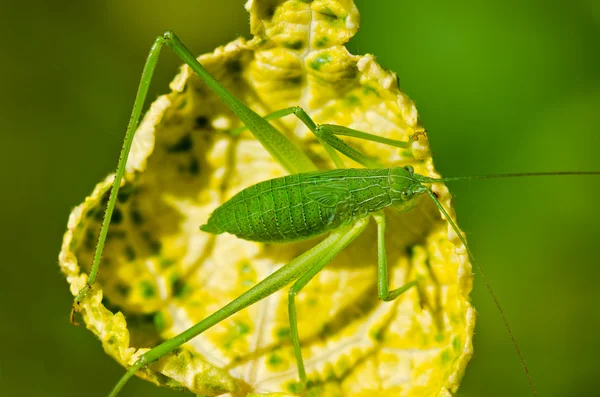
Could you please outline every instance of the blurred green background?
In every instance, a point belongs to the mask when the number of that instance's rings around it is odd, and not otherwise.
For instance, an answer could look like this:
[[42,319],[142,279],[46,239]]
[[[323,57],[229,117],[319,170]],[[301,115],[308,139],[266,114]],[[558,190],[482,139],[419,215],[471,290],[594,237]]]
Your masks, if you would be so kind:
[[[242,0],[203,1],[199,0],[112,0],[96,2],[4,0],[0,10],[2,47],[0,113],[1,224],[0,237],[4,259],[0,269],[0,396],[103,396],[123,372],[87,330],[69,325],[68,316],[72,299],[56,264],[68,214],[115,165],[144,60],[154,36],[171,28],[198,54],[249,32]],[[446,176],[502,172],[600,169],[600,5],[597,1],[569,0],[436,1],[360,0],[361,30],[348,46],[353,53],[375,53],[382,65],[397,72],[402,89],[414,99],[429,135],[438,169]],[[460,223],[501,300],[542,396],[597,396],[600,310],[598,243],[600,239],[599,177],[565,177],[540,179],[499,180],[452,185]],[[515,352],[480,278],[476,278],[473,301],[479,313],[475,339],[475,354],[457,396],[530,396]],[[165,92],[179,61],[165,50],[149,97]],[[136,380],[127,386],[126,396],[164,396],[177,394]]]

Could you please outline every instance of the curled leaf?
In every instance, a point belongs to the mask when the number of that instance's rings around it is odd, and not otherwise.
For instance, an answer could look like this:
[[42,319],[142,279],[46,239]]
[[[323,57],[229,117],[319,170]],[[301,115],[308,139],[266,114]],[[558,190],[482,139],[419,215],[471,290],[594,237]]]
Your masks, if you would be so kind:
[[[227,131],[240,126],[238,118],[185,66],[171,85],[172,92],[154,102],[138,129],[112,221],[96,286],[82,303],[80,313],[88,329],[99,337],[106,352],[125,366],[132,365],[139,356],[162,341],[171,338],[225,305],[294,257],[315,245],[317,241],[269,245],[245,241],[226,234],[215,236],[198,230],[215,208],[244,187],[285,174],[248,131],[235,139]],[[400,214],[388,212],[387,248],[392,289],[418,279],[418,289],[412,288],[393,302],[379,302],[376,287],[376,229],[371,226],[303,289],[297,300],[300,337],[309,380],[309,396],[448,396],[457,389],[472,350],[474,311],[467,298],[472,284],[471,268],[463,246],[426,196],[413,211]],[[398,89],[396,75],[381,68],[371,55],[354,56],[342,45],[358,30],[358,11],[351,0],[252,0],[247,3],[254,39],[239,39],[198,59],[231,92],[260,114],[291,106],[301,105],[318,123],[336,124],[404,141],[420,129],[414,104]],[[289,332],[287,308],[287,288],[225,320],[137,374],[157,384],[210,396],[293,396],[298,390],[298,377]],[[75,296],[85,285],[113,175],[98,184],[91,195],[71,213],[59,263]],[[408,149],[398,149],[376,143],[349,138],[351,144],[388,165],[412,165],[419,174],[436,177],[427,139],[422,137]],[[290,117],[273,123],[324,168],[333,167],[321,145],[305,127]],[[451,211],[450,195],[443,184],[433,187],[442,204]],[[346,159],[348,168],[358,166]]]

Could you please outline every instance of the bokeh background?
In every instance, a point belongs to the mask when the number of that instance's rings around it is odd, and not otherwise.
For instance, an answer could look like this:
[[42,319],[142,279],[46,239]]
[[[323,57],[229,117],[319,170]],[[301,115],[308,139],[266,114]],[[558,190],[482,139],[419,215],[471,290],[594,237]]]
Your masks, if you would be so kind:
[[[72,299],[57,267],[57,257],[69,213],[115,165],[143,63],[154,36],[171,28],[198,54],[248,33],[244,0],[109,0],[97,2],[3,0],[0,10],[2,48],[0,66],[0,201],[0,251],[0,396],[103,396],[124,371],[101,351],[100,343],[87,330],[69,325],[68,316]],[[503,172],[600,169],[600,2],[591,0],[411,1],[360,0],[361,30],[348,46],[353,53],[375,53],[382,65],[397,72],[402,89],[415,100],[432,145],[438,170],[448,176]],[[452,185],[459,221],[502,302],[542,396],[592,396],[598,393],[600,308],[598,244],[600,240],[599,177],[565,177],[474,182]],[[475,339],[475,353],[457,396],[530,396],[515,352],[480,278],[476,278],[473,301],[479,313]],[[149,98],[165,92],[179,62],[167,49],[160,61]],[[176,396],[137,379],[127,386],[127,396]]]

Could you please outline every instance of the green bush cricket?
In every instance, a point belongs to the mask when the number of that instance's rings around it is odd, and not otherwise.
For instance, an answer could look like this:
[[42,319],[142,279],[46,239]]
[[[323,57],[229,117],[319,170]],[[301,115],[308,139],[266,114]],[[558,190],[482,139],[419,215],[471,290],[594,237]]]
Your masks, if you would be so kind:
[[[370,131],[368,129],[364,129],[364,131]],[[202,222],[198,223],[198,224],[202,224],[200,223]]]
[[[288,177],[247,188],[220,208],[204,227],[205,231],[216,233],[228,231],[248,240],[267,241],[287,241],[315,236],[331,231],[331,235],[314,248],[274,274],[226,307],[177,337],[165,342],[144,355],[129,371],[113,391],[114,396],[136,371],[156,360],[223,319],[286,285],[294,280],[298,280],[290,292],[290,323],[301,384],[306,381],[297,333],[293,298],[308,281],[357,235],[365,228],[368,217],[373,216],[377,222],[379,234],[379,297],[384,300],[394,299],[415,284],[413,282],[389,292],[386,274],[385,248],[382,237],[385,230],[385,220],[380,210],[387,206],[399,204],[399,210],[409,210],[417,195],[427,193],[448,219],[466,247],[466,242],[453,222],[426,184],[438,182],[473,179],[477,177],[433,179],[414,174],[410,168],[386,169],[339,139],[336,134],[377,141],[377,136],[339,126],[315,124],[301,108],[284,109],[264,118],[256,114],[229,93],[211,76],[202,67],[174,35],[169,32],[157,39],[149,56],[143,75],[122,152],[89,280],[91,286],[95,281],[103,246],[135,129],[138,123],[146,93],[161,47],[167,43],[231,108],[261,143],[290,173]],[[366,169],[348,169],[317,172],[310,159],[269,124],[266,119],[286,116],[295,114],[322,142],[335,164],[340,165],[339,156],[332,148],[362,164]],[[512,174],[479,177],[481,178],[535,175],[547,175],[600,174],[597,172],[566,172],[560,173]],[[298,189],[294,199],[287,195],[288,205],[276,197],[278,186],[282,191]],[[249,208],[244,215],[239,203],[247,200],[264,208]],[[409,142],[379,141],[383,143],[405,148]],[[271,204],[260,203],[258,192],[271,199]],[[270,225],[278,225],[270,230],[264,221],[266,216],[272,216]],[[86,294],[88,289],[84,289],[75,300],[79,302]],[[282,223],[281,213],[286,213],[289,223]],[[293,204],[301,211],[296,215],[290,209]],[[370,176],[375,183],[363,183]],[[247,217],[242,222],[237,214]]]

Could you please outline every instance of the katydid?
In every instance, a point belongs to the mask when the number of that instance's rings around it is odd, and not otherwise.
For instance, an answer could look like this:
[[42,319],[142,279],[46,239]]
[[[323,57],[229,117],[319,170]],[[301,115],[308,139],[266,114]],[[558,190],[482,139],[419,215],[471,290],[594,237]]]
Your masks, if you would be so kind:
[[[289,323],[300,383],[304,387],[307,379],[299,341],[294,297],[312,278],[365,229],[370,217],[375,218],[378,234],[378,297],[385,301],[393,300],[419,282],[414,280],[390,290],[388,279],[384,236],[386,225],[383,209],[389,207],[396,211],[408,211],[415,206],[419,196],[427,194],[450,224],[464,245],[473,263],[477,268],[499,311],[526,373],[534,396],[536,391],[524,360],[496,297],[469,248],[464,237],[429,185],[433,183],[489,178],[554,175],[600,175],[600,172],[562,172],[509,174],[467,177],[432,178],[417,174],[410,166],[387,168],[346,143],[337,136],[347,136],[399,147],[408,147],[410,143],[385,138],[341,126],[325,124],[317,125],[301,107],[279,110],[263,118],[226,90],[215,78],[211,76],[172,32],[167,32],[155,40],[144,68],[109,199],[87,285],[75,298],[74,311],[96,281],[100,260],[134,134],[137,127],[152,75],[162,47],[167,45],[225,102],[260,143],[290,174],[286,177],[268,180],[245,189],[215,210],[201,230],[215,234],[227,232],[246,240],[266,242],[285,242],[306,239],[330,233],[321,242],[276,271],[230,303],[182,333],[148,351],[123,376],[110,395],[115,396],[135,373],[223,320],[294,282],[289,292]],[[332,170],[318,170],[312,160],[267,121],[294,114],[317,137],[338,169]],[[359,169],[344,169],[339,153],[365,166]],[[413,135],[412,140],[418,140],[423,130]],[[232,134],[238,134],[241,130],[233,130]]]

